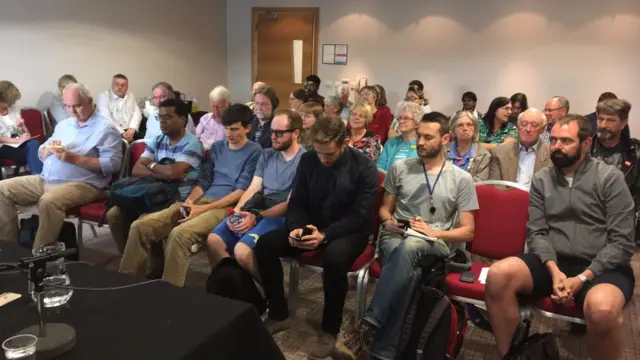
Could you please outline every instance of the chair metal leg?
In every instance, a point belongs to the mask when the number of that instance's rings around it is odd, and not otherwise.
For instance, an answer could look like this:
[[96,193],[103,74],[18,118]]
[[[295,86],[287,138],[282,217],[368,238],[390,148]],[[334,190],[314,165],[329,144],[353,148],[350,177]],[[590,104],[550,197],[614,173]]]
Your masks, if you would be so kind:
[[366,310],[367,293],[369,266],[362,268],[358,273],[356,287],[356,293],[355,318],[355,324],[358,324],[360,320],[362,320],[365,314]]
[[300,266],[298,261],[294,261],[290,264],[289,281],[289,292],[288,301],[290,316],[295,317],[297,309],[299,298],[299,278]]
[[97,228],[93,225],[90,225],[90,228],[92,232],[94,237],[97,237],[98,235],[96,229]]
[[83,253],[84,248],[83,239],[83,225],[80,219],[78,219],[77,222],[77,238],[78,254],[79,257],[81,253]]

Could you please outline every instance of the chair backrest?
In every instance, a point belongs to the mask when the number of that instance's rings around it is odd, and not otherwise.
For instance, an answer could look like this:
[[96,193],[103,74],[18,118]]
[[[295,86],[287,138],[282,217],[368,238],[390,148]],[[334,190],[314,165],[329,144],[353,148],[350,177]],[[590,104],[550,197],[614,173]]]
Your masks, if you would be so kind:
[[32,138],[44,143],[45,139],[48,137],[46,132],[44,115],[37,109],[33,108],[21,108],[21,115],[29,132],[32,136]]
[[143,139],[134,141],[129,145],[127,154],[125,156],[125,160],[127,164],[127,167],[125,171],[121,176],[124,177],[131,176],[131,172],[136,163],[144,152],[146,148],[146,141]]
[[373,209],[373,227],[372,232],[374,240],[378,238],[377,237],[380,225],[379,216],[379,212],[383,201],[385,189],[382,186],[385,177],[385,173],[379,170],[377,174],[378,174],[378,185],[375,198]]
[[[515,183],[504,181],[484,181],[475,184],[476,191],[479,207],[474,213],[475,229],[473,240],[467,244],[467,249],[470,253],[493,259],[500,259],[524,253],[526,241],[526,225],[528,220],[529,200],[529,193],[527,188]],[[497,185],[506,189],[496,188]]]

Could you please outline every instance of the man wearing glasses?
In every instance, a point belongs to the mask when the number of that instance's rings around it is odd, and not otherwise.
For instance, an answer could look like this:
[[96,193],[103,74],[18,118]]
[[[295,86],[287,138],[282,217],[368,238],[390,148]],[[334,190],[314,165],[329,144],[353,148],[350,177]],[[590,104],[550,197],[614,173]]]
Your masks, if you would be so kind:
[[551,129],[558,119],[564,116],[568,113],[570,108],[570,104],[568,99],[562,96],[555,96],[546,103],[544,110],[544,114],[547,118],[547,122],[546,126],[544,130],[540,136],[541,143],[548,144],[550,135]]
[[272,148],[264,150],[258,161],[252,182],[239,201],[234,210],[241,218],[241,222],[234,224],[233,216],[228,217],[210,232],[207,243],[207,252],[211,265],[214,266],[222,259],[233,255],[237,261],[257,279],[259,278],[255,263],[253,251],[260,236],[270,231],[284,227],[285,223],[284,214],[287,208],[289,194],[299,161],[306,150],[299,145],[299,139],[302,127],[302,119],[298,113],[289,109],[276,110],[274,118],[271,123],[271,132]]
[[274,89],[267,85],[266,85],[256,89],[254,97],[253,107],[254,117],[253,115],[251,130],[248,135],[248,139],[259,144],[264,149],[272,147],[271,136],[271,126],[270,124],[273,117],[273,113],[279,104],[279,100]]
[[491,158],[489,180],[501,180],[515,182],[526,187],[530,187],[532,177],[539,170],[551,165],[549,145],[541,141],[541,135],[545,130],[547,123],[547,117],[539,110],[534,108],[530,108],[518,115],[518,120],[517,124],[519,141],[502,144],[499,145],[493,150]]

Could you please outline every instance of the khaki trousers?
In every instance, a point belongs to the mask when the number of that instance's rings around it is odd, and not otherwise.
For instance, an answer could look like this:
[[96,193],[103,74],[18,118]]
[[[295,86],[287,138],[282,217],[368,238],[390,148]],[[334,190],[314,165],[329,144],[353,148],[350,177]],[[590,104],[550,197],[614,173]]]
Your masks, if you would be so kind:
[[22,176],[0,181],[0,240],[11,241],[17,241],[18,235],[18,219],[16,206],[31,206],[37,204],[39,213],[39,226],[34,244],[34,248],[56,241],[68,210],[100,200],[104,198],[104,191],[84,182],[73,182],[58,184],[48,184],[38,175]]
[[[212,229],[220,223],[227,215],[226,209],[212,209],[182,224],[178,224],[178,220],[182,218],[179,208],[182,203],[178,202],[164,210],[146,215],[133,222],[130,229],[119,271],[139,276],[143,275],[147,267],[151,247],[166,240],[163,279],[176,286],[183,286],[188,268],[192,245],[204,241]],[[197,204],[208,204],[216,200],[209,198],[198,200]]]

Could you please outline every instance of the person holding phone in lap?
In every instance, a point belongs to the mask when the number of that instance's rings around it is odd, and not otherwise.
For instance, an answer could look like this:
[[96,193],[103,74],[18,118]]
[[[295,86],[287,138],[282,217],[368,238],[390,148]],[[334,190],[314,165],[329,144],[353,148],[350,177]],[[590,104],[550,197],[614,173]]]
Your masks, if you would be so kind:
[[[397,161],[390,167],[383,184],[385,192],[379,215],[383,225],[379,242],[380,257],[383,267],[373,298],[363,320],[351,331],[344,335],[349,357],[358,358],[369,352],[376,358],[389,359],[396,358],[397,347],[403,324],[405,311],[411,298],[412,291],[418,284],[421,277],[420,259],[423,255],[430,254],[447,257],[454,246],[470,241],[474,233],[474,218],[471,212],[479,208],[472,176],[464,170],[448,162],[446,157],[448,145],[451,140],[448,118],[439,112],[432,112],[423,116],[417,127],[417,150],[419,157]],[[459,214],[459,225],[453,224],[457,213]],[[409,235],[409,230],[414,236]]]

